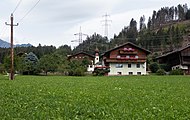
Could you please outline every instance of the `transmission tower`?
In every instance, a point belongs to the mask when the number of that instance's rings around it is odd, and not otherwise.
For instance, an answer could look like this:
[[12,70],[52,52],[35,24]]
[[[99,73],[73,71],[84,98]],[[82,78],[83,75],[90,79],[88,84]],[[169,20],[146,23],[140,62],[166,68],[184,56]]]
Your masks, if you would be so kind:
[[104,20],[101,22],[103,22],[104,30],[104,36],[107,37],[108,37],[108,32],[109,26],[110,26],[112,21],[108,19],[110,18],[110,16],[110,14],[109,16],[106,12],[106,14],[102,16]]
[[87,34],[83,34],[81,29],[81,25],[80,28],[79,33],[74,34],[76,37],[78,35],[79,38],[77,40],[73,40],[70,42],[78,42],[80,45],[83,41],[83,36],[89,36]]

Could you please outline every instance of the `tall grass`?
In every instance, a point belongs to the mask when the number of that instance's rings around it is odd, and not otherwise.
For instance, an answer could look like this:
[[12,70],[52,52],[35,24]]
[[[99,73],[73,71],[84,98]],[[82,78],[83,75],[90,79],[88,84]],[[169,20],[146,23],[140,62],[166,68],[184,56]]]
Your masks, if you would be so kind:
[[51,76],[16,76],[16,80],[10,81],[7,77],[0,75],[0,119],[40,119],[92,119],[130,119],[153,119],[151,120],[160,119],[190,119],[190,76],[134,76],[112,77],[73,77]]

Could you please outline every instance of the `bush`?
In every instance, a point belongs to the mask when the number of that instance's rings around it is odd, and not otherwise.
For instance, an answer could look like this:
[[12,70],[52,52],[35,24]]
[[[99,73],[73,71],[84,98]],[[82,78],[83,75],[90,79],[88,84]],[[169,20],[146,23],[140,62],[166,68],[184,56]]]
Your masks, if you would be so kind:
[[160,69],[162,69],[167,72],[171,71],[171,67],[169,65],[165,64],[160,64],[159,67],[160,65]]
[[176,69],[171,71],[170,70],[170,75],[183,75],[184,74],[182,70],[180,69]]
[[98,69],[96,67],[93,73],[94,76],[103,76],[110,71],[108,70],[110,69]]
[[87,66],[83,66],[81,61],[73,60],[74,61],[70,61],[66,69],[68,70],[68,75],[71,76],[84,76],[85,75],[86,67]]
[[85,69],[82,67],[78,67],[80,68],[73,69],[69,69],[68,71],[68,75],[71,76],[84,76],[85,74]]
[[83,70],[79,68],[78,68],[74,70],[69,70],[68,73],[69,76],[84,76],[85,75],[84,72],[85,74],[84,70]]
[[149,67],[152,73],[156,73],[158,71],[159,67],[158,63],[154,62],[152,63],[151,63]]
[[5,69],[3,65],[4,64],[0,64],[0,72],[1,74],[5,73],[6,70]]
[[81,66],[81,68],[77,68],[74,72],[74,76],[84,76],[85,74],[84,75],[85,71],[85,68],[84,70]]
[[163,69],[158,69],[156,73],[158,75],[166,75],[165,70]]
[[96,69],[95,71],[94,69],[93,75],[96,76],[104,76],[105,75],[105,71],[103,69],[99,70],[101,69]]

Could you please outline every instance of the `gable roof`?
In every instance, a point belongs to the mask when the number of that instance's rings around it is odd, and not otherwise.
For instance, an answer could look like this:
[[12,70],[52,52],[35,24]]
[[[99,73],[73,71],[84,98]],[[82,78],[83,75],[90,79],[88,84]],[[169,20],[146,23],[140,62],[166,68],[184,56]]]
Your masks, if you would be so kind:
[[167,53],[157,57],[155,58],[157,59],[168,56],[169,55],[179,52],[180,52],[190,47],[190,45],[188,45],[186,46],[181,48]]
[[83,54],[87,56],[95,58],[96,57],[92,55],[85,52],[79,52],[77,53],[72,55],[68,57],[69,59],[74,56],[76,56],[80,54]]
[[130,42],[128,42],[124,44],[109,50],[102,54],[102,56],[103,56],[109,53],[114,50],[118,49],[127,45],[130,45],[135,47],[147,53],[148,54],[152,53],[150,51],[140,47]]

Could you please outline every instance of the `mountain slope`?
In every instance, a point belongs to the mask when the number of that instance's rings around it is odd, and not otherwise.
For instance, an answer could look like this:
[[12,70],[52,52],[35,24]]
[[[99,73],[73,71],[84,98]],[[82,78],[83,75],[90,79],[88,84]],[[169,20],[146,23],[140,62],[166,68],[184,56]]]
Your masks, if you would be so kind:
[[9,48],[10,47],[10,43],[7,42],[0,39],[0,48]]
[[[10,48],[11,45],[9,45],[11,44],[5,41],[0,39],[0,48]],[[32,45],[28,43],[29,44],[17,44],[13,46],[15,47],[27,47],[34,46]]]
[[29,43],[27,44],[16,44],[15,47],[29,47],[34,46]]

